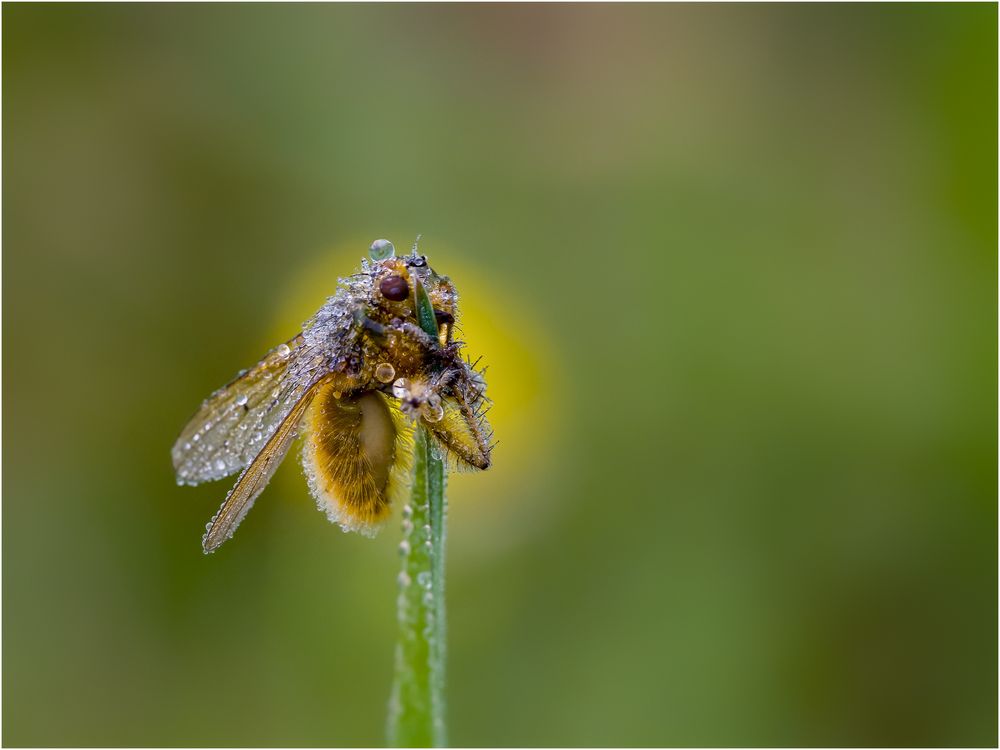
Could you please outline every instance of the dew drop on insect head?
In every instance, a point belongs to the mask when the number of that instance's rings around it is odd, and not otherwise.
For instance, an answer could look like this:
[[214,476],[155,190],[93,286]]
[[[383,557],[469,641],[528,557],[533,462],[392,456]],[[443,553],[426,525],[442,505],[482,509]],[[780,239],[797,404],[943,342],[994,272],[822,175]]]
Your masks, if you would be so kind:
[[371,245],[369,251],[370,257],[375,261],[379,261],[387,259],[395,255],[394,245],[388,239],[376,239]]
[[395,368],[389,363],[383,362],[378,364],[375,370],[375,376],[380,382],[387,383],[391,382],[395,376]]

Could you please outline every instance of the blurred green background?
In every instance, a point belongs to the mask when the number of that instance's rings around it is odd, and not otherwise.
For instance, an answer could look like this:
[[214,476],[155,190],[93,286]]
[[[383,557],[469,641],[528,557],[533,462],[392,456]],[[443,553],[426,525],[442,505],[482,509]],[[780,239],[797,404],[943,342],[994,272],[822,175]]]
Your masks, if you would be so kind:
[[380,235],[405,248],[422,231],[421,252],[463,292],[470,352],[488,361],[498,446],[495,469],[452,481],[448,568],[450,738],[457,745],[988,745],[997,743],[997,10],[995,4],[856,6],[3,5],[3,741],[5,745],[380,745],[394,654],[398,516],[376,541],[342,534],[314,509],[296,461],[288,461],[230,544],[204,558],[198,540],[230,484],[176,488],[168,448],[201,399],[298,327]]

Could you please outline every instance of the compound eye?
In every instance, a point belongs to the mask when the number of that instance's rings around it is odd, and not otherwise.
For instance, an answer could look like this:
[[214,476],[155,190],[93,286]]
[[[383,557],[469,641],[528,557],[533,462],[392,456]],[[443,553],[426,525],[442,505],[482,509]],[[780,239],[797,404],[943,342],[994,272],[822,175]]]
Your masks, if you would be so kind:
[[380,282],[379,287],[380,291],[385,298],[397,302],[405,300],[409,294],[409,286],[406,280],[400,276],[396,275],[392,275],[387,277]]

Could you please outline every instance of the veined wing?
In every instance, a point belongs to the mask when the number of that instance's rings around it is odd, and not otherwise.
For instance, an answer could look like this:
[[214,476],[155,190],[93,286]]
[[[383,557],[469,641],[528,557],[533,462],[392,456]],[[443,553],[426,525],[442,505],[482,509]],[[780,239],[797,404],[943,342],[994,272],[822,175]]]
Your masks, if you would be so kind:
[[193,485],[226,477],[233,474],[249,465],[316,379],[300,361],[309,352],[300,335],[272,349],[260,362],[209,397],[183,430],[173,446],[172,457],[178,483]]
[[299,425],[318,388],[318,384],[307,389],[287,412],[263,447],[249,465],[242,473],[221,507],[207,527],[207,532],[203,538],[203,548],[206,553],[212,552],[231,537],[257,498],[267,485],[286,454],[298,431]]

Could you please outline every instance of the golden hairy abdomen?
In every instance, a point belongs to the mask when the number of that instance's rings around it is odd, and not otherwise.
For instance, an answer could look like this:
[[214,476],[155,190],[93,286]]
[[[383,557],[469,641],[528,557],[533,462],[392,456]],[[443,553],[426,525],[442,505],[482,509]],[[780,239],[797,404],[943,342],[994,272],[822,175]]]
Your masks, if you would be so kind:
[[389,515],[389,495],[400,448],[400,433],[392,413],[383,396],[376,392],[365,392],[359,395],[339,395],[331,383],[321,387],[305,419],[308,434],[303,451],[303,461],[312,490],[323,510],[346,530],[374,533],[377,526]]

